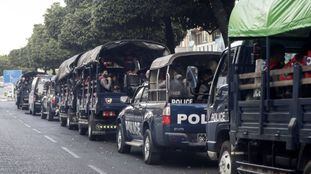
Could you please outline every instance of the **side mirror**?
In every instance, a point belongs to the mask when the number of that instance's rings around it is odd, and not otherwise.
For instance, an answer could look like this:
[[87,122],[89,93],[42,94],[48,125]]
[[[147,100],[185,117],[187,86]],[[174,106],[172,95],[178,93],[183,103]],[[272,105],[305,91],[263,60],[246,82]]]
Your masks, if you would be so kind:
[[191,88],[192,89],[196,88],[198,84],[198,68],[194,66],[188,66],[187,69],[186,76],[186,80],[187,86]]
[[227,84],[220,86],[220,87],[216,92],[216,98],[218,99],[222,99],[223,97],[223,99],[228,96],[228,84]]

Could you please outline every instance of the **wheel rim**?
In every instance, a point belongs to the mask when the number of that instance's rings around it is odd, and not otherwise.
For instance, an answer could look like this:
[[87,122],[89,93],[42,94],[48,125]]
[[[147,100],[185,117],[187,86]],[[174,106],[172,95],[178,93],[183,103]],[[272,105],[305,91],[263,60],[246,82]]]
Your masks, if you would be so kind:
[[231,159],[230,155],[228,151],[224,151],[219,162],[219,170],[220,174],[231,174]]
[[119,127],[117,134],[118,134],[117,137],[117,142],[118,148],[120,151],[121,147],[122,137],[121,132]]
[[149,157],[150,153],[150,141],[148,136],[147,136],[145,141],[144,148],[145,159],[146,161]]

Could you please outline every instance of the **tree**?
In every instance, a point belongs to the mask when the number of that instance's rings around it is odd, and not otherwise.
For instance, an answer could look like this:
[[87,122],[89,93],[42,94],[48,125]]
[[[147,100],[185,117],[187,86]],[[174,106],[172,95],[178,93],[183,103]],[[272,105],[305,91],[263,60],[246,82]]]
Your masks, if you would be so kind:
[[61,32],[59,36],[59,40],[58,40],[62,48],[64,48],[70,50],[75,53],[79,53],[83,51],[85,51],[94,47],[100,44],[105,43],[99,39],[95,37],[95,33],[93,32],[91,24],[92,16],[92,12],[93,4],[87,2],[83,3],[81,2],[79,7],[74,7],[77,9],[73,10],[67,9],[71,12],[66,14],[61,30]]
[[47,10],[44,16],[44,24],[47,30],[48,35],[53,38],[57,40],[59,35],[61,31],[62,23],[63,25],[63,20],[67,12],[66,13],[66,8],[65,8],[59,5],[61,4],[57,2],[57,3],[52,4],[52,6],[48,9]]
[[154,0],[145,1],[137,0],[107,0],[103,1],[97,2],[93,15],[93,19],[92,24],[95,31],[97,31],[97,35],[101,38],[120,39],[136,38],[137,39],[148,39],[158,41],[166,44],[172,52],[174,52],[175,46],[178,45],[183,38],[186,32],[173,18],[173,14],[174,8],[170,1],[160,0],[162,1]]

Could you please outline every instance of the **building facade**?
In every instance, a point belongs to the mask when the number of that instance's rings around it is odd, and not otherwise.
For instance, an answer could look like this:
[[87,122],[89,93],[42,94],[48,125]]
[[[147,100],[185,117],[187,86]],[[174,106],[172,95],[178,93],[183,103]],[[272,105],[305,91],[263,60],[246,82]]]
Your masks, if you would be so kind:
[[225,48],[223,40],[221,33],[217,30],[212,33],[211,34],[205,31],[200,28],[195,28],[197,29],[192,29],[187,31],[187,34],[183,41],[181,42],[179,46],[176,47],[175,52],[198,51],[223,51]]

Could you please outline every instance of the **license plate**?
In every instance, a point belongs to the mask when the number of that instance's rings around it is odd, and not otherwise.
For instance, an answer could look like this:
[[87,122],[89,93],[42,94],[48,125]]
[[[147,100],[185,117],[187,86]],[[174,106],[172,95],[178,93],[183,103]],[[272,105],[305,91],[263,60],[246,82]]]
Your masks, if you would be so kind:
[[207,141],[207,137],[205,133],[200,133],[198,134],[197,135],[197,142],[202,143]]

